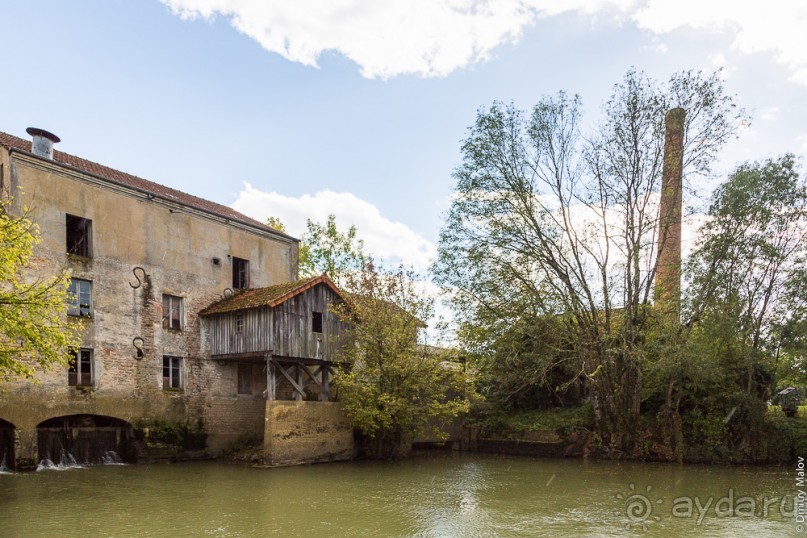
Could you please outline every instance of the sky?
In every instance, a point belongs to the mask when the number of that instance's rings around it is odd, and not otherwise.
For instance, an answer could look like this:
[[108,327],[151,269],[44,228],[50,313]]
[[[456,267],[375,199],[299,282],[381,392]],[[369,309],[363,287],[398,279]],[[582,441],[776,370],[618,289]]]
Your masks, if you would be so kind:
[[596,122],[603,102],[632,66],[661,81],[684,69],[709,71],[722,67],[726,88],[751,115],[752,121],[722,153],[712,184],[705,184],[695,202],[708,200],[709,189],[741,162],[774,157],[790,151],[803,158],[807,148],[807,1],[738,2],[679,0],[85,0],[0,0],[3,57],[0,84],[0,131],[23,137],[28,126],[45,128],[63,139],[56,148],[232,207],[263,222],[269,215],[280,218],[293,236],[301,235],[307,218],[322,222],[332,212],[340,225],[355,225],[370,251],[390,262],[405,261],[424,271],[434,256],[443,214],[448,208],[462,141],[479,108],[501,100],[527,109],[545,95],[564,90],[582,95],[586,122]]

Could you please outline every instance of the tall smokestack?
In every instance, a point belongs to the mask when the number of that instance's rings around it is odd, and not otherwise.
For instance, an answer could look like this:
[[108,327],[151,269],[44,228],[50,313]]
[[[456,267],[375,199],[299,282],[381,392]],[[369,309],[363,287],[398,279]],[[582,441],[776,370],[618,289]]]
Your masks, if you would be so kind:
[[667,112],[665,122],[666,127],[659,218],[657,253],[658,254],[654,295],[656,306],[663,312],[680,314],[680,302],[682,206],[682,196],[683,184],[682,180],[685,110],[681,108],[676,108]]
[[25,129],[27,133],[32,136],[32,153],[38,156],[51,160],[53,159],[53,144],[60,142],[60,138],[57,136],[43,129],[31,127]]

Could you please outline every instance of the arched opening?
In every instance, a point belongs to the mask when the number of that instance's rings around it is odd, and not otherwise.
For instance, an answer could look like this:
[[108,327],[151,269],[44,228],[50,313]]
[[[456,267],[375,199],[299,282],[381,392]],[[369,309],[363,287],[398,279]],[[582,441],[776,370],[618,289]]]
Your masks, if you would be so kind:
[[15,426],[10,422],[0,419],[0,471],[11,470],[15,469]]
[[135,460],[132,444],[134,438],[132,426],[126,421],[109,416],[83,414],[55,417],[44,421],[37,426],[38,454],[40,463],[47,460],[56,465],[79,464],[96,464],[130,462]]

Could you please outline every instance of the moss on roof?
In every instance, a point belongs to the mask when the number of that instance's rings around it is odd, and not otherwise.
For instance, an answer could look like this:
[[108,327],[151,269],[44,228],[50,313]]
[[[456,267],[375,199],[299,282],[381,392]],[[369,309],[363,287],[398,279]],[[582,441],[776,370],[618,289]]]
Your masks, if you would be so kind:
[[200,311],[199,315],[205,316],[265,306],[273,307],[321,283],[327,285],[341,297],[341,293],[325,274],[317,276],[261,288],[250,289],[238,292],[233,295],[217,301]]

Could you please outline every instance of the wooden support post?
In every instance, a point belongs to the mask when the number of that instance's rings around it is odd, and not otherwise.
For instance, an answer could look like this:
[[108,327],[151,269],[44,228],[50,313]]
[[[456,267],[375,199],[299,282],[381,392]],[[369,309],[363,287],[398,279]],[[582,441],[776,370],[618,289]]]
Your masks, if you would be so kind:
[[329,368],[324,365],[320,366],[321,378],[321,387],[319,400],[324,402],[328,402],[330,398],[329,375]]
[[274,361],[271,360],[271,358],[267,358],[267,399],[272,400],[276,400],[276,374]]
[[296,371],[297,385],[302,389],[295,392],[295,400],[300,401],[304,400],[305,395],[304,388],[304,377],[303,370],[305,366],[298,363],[294,366],[296,366]]

